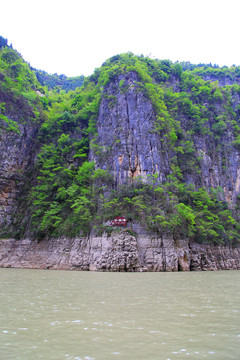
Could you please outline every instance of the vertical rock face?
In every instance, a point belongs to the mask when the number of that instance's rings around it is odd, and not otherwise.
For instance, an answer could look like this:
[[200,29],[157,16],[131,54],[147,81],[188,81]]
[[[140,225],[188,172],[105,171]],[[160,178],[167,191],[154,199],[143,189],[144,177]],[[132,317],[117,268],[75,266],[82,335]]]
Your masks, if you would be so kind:
[[0,240],[0,267],[31,268],[46,269],[80,270],[122,272],[137,272],[141,271],[154,272],[162,272],[214,270],[240,269],[240,247],[233,248],[222,246],[191,244],[188,239],[181,240],[177,245],[172,238],[167,236],[159,237],[153,234],[139,234],[135,237],[125,231],[112,233],[111,237],[104,233],[102,237],[80,238],[69,239],[64,237],[57,239],[45,239],[38,243],[29,239],[17,241],[13,239]]
[[[119,185],[140,176],[146,180],[148,175],[157,174],[160,182],[165,180],[170,171],[170,163],[169,158],[178,155],[172,150],[168,149],[155,129],[156,113],[150,100],[145,95],[140,85],[140,79],[134,71],[118,76],[105,88],[101,102],[97,124],[98,135],[92,142],[91,158],[95,161],[97,167],[110,171],[114,175],[115,183]],[[192,137],[194,145],[194,152],[192,158],[198,159],[199,171],[195,170],[195,165],[183,172],[184,181],[192,183],[197,187],[214,188],[221,187],[224,191],[223,197],[230,205],[236,203],[236,198],[240,191],[240,151],[231,144],[234,140],[233,128],[229,125],[221,136],[222,142],[219,147],[219,139],[215,143],[213,138],[206,135],[199,134]],[[190,120],[181,115],[179,119],[182,128],[187,132]],[[224,113],[224,108],[219,105],[219,113]],[[208,123],[209,131],[214,124]],[[236,104],[240,102],[240,98],[236,100]]]
[[[7,228],[11,223],[11,216],[15,209],[25,181],[26,171],[32,167],[36,150],[36,138],[38,126],[31,123],[27,124],[21,124],[19,121],[23,115],[21,104],[16,104],[16,108],[12,110],[7,105],[5,115],[12,120],[17,122],[19,132],[15,131],[7,131],[1,130],[0,135],[0,152],[1,156],[0,177],[0,228],[3,227]],[[27,108],[29,118],[34,116],[30,108]],[[0,102],[8,100],[4,97],[2,98],[0,93]],[[25,113],[24,114],[26,117],[26,109],[24,109]]]
[[125,75],[121,75],[107,86],[101,102],[97,124],[98,136],[93,146],[92,157],[95,160],[97,167],[111,171],[114,175],[115,180],[117,184],[121,184],[138,176],[146,179],[148,175],[158,174],[160,180],[163,180],[168,172],[168,167],[166,149],[163,151],[160,139],[153,131],[156,118],[155,110],[150,102],[139,89],[139,79],[136,73],[131,72]]
[[[5,64],[0,73],[0,82],[4,81],[0,91],[0,238],[30,236],[30,240],[0,240],[0,266],[5,266],[112,271],[158,271],[239,269],[239,248],[217,247],[190,243],[186,237],[193,233],[186,225],[183,231],[172,230],[174,223],[197,223],[196,213],[204,204],[192,210],[188,203],[197,201],[194,197],[188,201],[190,187],[181,191],[181,184],[176,182],[176,192],[169,190],[176,178],[198,189],[202,187],[208,190],[222,188],[223,192],[216,198],[228,202],[234,216],[239,219],[240,181],[240,145],[239,128],[240,104],[239,71],[230,79],[223,79],[212,87],[198,79],[190,81],[196,72],[183,75],[178,66],[157,61],[154,65],[151,59],[143,60],[118,56],[109,59],[103,67],[87,80],[82,90],[65,97],[50,96],[37,101],[35,96],[44,97],[34,76],[19,60],[19,56],[10,51],[4,55]],[[48,235],[64,234],[68,237],[72,227],[84,218],[86,223],[76,227],[75,235],[84,229],[84,234],[99,221],[102,215],[97,209],[98,196],[92,181],[92,164],[86,163],[81,167],[86,160],[94,160],[97,168],[106,170],[113,175],[117,189],[139,177],[145,182],[152,174],[160,182],[167,182],[164,192],[171,194],[164,196],[163,205],[157,199],[156,193],[151,192],[152,203],[159,203],[159,208],[145,204],[136,211],[137,216],[129,214],[128,218],[140,218],[145,208],[152,211],[153,217],[146,212],[145,227],[152,221],[158,234],[148,234],[145,229],[136,230],[132,227],[119,232],[112,232],[112,236],[93,237],[93,231],[89,238],[63,238],[47,240]],[[40,118],[46,116],[46,121],[42,129],[51,143],[51,149],[45,158],[42,150],[43,161],[42,182],[34,171],[36,155],[40,147],[37,140]],[[217,236],[236,241],[238,236],[237,227],[232,218],[223,212],[232,224],[232,234],[219,225]],[[30,193],[34,184],[37,195],[30,209],[26,208],[24,201]],[[39,229],[30,229],[31,214],[35,207]],[[209,230],[214,224],[214,217],[206,213],[202,215],[209,219]],[[45,238],[41,243],[34,242],[34,233]],[[97,132],[94,138],[90,139],[94,130],[97,116]],[[203,231],[207,223],[204,218],[199,227]],[[178,217],[170,221],[176,209]],[[89,141],[91,142],[89,158],[87,158]],[[209,81],[219,79],[207,75]],[[179,205],[186,205],[181,214]],[[105,216],[103,208],[103,218],[111,217],[111,213]],[[102,94],[98,115],[99,98]],[[136,69],[127,72],[123,69]],[[221,203],[223,209],[228,205]],[[53,181],[46,184],[53,177]]]
[[233,134],[229,132],[225,135],[221,150],[213,147],[208,143],[206,138],[195,138],[195,144],[196,152],[201,159],[200,163],[201,165],[201,172],[202,186],[208,189],[213,188],[221,187],[224,191],[224,196],[225,200],[230,204],[235,203],[237,196],[240,192],[240,157],[239,150],[235,149],[231,144],[234,139]]

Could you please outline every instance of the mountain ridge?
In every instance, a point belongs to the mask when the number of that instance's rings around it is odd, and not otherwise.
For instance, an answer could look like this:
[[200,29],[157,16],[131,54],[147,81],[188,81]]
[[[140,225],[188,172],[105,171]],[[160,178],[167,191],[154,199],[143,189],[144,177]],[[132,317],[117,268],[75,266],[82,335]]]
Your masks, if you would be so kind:
[[240,220],[240,155],[240,67],[191,66],[187,63],[173,63],[168,60],[155,60],[130,53],[117,55],[109,59],[78,87],[67,92],[56,86],[47,87],[39,82],[37,71],[33,71],[17,52],[5,44],[0,51],[0,100],[1,106],[0,121],[0,150],[2,155],[0,177],[0,209],[1,237],[42,239],[49,237],[67,236],[72,237],[114,230],[107,224],[110,219],[120,215],[125,216],[129,222],[141,223],[144,228],[161,236],[168,234],[176,241],[185,238],[201,243],[238,245],[239,241]]

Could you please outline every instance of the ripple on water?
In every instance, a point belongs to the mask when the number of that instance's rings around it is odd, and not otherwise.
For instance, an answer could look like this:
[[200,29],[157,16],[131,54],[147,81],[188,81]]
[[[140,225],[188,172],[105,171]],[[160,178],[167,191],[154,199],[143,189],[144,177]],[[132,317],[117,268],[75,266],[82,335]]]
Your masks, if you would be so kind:
[[53,321],[55,322],[51,322],[50,325],[55,326],[55,325],[59,325],[62,323],[59,321]]
[[81,324],[85,323],[83,320],[75,320],[70,323],[73,323]]
[[68,359],[66,360],[95,360],[95,358],[93,357],[85,356],[84,358],[76,356],[77,357],[73,357],[68,354],[67,354],[64,356]]
[[[39,272],[41,282],[37,283],[38,270],[33,272],[33,280],[24,282],[24,296],[17,291],[15,270],[10,270],[8,275],[15,280],[10,293],[7,278],[4,295],[1,300],[0,331],[3,347],[7,355],[11,350],[11,359],[25,360],[19,355],[28,348],[29,359],[33,359],[37,352],[42,358],[51,359],[82,360],[115,359],[129,359],[129,350],[132,349],[131,360],[145,359],[158,360],[161,351],[161,360],[189,359],[228,359],[228,353],[230,348],[232,358],[238,359],[240,336],[238,316],[240,312],[239,301],[239,292],[235,291],[240,274],[232,272],[182,274],[146,274],[126,276],[126,274],[109,274],[44,272],[48,279],[53,278],[53,283],[49,279],[48,298],[38,298],[39,293],[32,291],[36,288],[45,293],[46,284],[42,284],[42,272]],[[59,287],[54,291],[56,277],[63,281],[63,296],[57,298]],[[183,296],[174,297],[178,290],[185,291],[184,301],[182,301]],[[230,274],[234,279],[232,289],[229,284]],[[229,288],[224,297],[220,295],[225,287]],[[219,281],[219,277],[227,277],[227,283]],[[32,287],[26,293],[29,283]],[[131,306],[126,306],[130,298]],[[24,280],[21,273],[18,279]],[[12,307],[8,306],[12,298]],[[96,276],[97,282],[91,280]],[[213,301],[207,303],[208,297]],[[111,286],[117,282],[116,288]],[[34,346],[38,346],[38,350],[34,350]],[[28,275],[28,269],[23,273]],[[63,274],[67,280],[62,279]]]

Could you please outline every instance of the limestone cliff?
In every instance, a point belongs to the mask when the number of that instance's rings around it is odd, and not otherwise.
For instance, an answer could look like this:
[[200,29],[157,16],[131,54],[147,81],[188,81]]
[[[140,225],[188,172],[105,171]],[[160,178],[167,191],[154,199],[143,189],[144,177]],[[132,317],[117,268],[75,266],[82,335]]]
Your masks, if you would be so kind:
[[[97,124],[98,137],[96,142],[98,143],[101,149],[100,156],[95,155],[93,150],[93,157],[99,168],[109,170],[113,173],[115,181],[118,185],[130,180],[130,181],[139,176],[146,180],[148,175],[157,174],[160,181],[166,180],[166,176],[169,172],[168,151],[164,148],[160,138],[154,131],[154,125],[156,121],[156,112],[150,100],[139,89],[140,78],[134,71],[127,74],[119,76],[106,87],[100,106]],[[118,85],[122,82],[122,88]]]
[[4,267],[65,270],[106,271],[120,272],[163,271],[187,271],[240,269],[240,247],[235,248],[224,246],[203,245],[190,243],[189,240],[182,240],[177,243],[170,237],[158,237],[152,234],[143,234],[136,237],[125,231],[113,233],[110,237],[106,234],[101,237],[79,238],[72,238],[46,239],[39,242],[28,239],[17,241],[13,239],[0,240],[0,266]]
[[[130,180],[131,181],[138,176],[146,180],[148,176],[156,173],[160,182],[165,181],[167,176],[170,172],[172,158],[177,157],[186,183],[192,183],[197,187],[214,188],[221,187],[224,191],[223,197],[230,205],[235,204],[237,197],[240,192],[240,153],[239,148],[233,146],[234,136],[234,126],[229,122],[221,135],[216,133],[215,137],[208,135],[214,128],[214,119],[210,118],[205,133],[194,134],[191,138],[194,147],[191,153],[192,165],[186,166],[190,158],[186,155],[182,159],[178,148],[174,149],[168,146],[161,135],[156,130],[157,115],[153,105],[140,86],[141,80],[135,71],[130,73],[120,75],[106,87],[101,101],[97,123],[97,130],[98,136],[95,140],[91,156],[98,168],[106,169],[112,173],[117,184],[121,184]],[[181,126],[186,132],[192,128],[192,120],[181,109],[176,116]],[[226,110],[223,103],[219,102],[214,109],[215,115],[221,116]],[[169,85],[175,84],[175,89],[178,94],[181,90],[178,83],[174,77]],[[237,107],[240,102],[239,95],[232,99],[233,107]],[[203,107],[205,112],[213,106],[206,102]],[[96,152],[96,143],[98,146]]]
[[5,116],[16,124],[17,128],[17,131],[7,131],[2,129],[0,133],[0,212],[0,228],[6,228],[6,234],[12,230],[12,225],[13,218],[16,213],[17,209],[20,204],[20,199],[23,195],[23,191],[30,180],[29,175],[33,168],[35,158],[38,147],[37,142],[37,136],[39,128],[39,124],[33,121],[35,117],[33,110],[29,104],[23,98],[19,99],[14,98],[12,94],[0,92],[0,102],[5,104],[4,116]]
[[[0,266],[111,271],[161,271],[239,269],[240,184],[240,68],[225,70],[224,76],[212,69],[193,68],[193,71],[183,71],[180,65],[127,54],[113,57],[85,81],[84,85],[69,94],[59,91],[48,91],[42,88],[27,64],[11,49],[4,48],[0,52],[1,59],[0,78],[0,235]],[[129,223],[141,223],[141,230],[131,227],[126,231],[115,232],[108,228],[108,221],[119,215],[125,216]],[[131,235],[134,230],[137,236]]]

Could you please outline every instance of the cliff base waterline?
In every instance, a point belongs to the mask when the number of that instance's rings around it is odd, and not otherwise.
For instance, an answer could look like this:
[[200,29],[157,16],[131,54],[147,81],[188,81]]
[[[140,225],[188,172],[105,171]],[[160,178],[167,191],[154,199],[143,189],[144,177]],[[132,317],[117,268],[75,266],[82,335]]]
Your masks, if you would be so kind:
[[135,237],[126,231],[120,231],[110,235],[104,234],[100,237],[88,237],[90,238],[77,237],[72,239],[64,237],[56,239],[45,239],[39,242],[28,239],[19,240],[11,239],[0,239],[0,267],[42,269],[71,270],[94,271],[129,272],[141,272],[145,271],[152,272],[169,271],[167,272],[180,271],[233,270],[240,269],[240,247],[219,246],[191,243],[188,239],[176,241],[169,237],[161,237],[147,235]]

